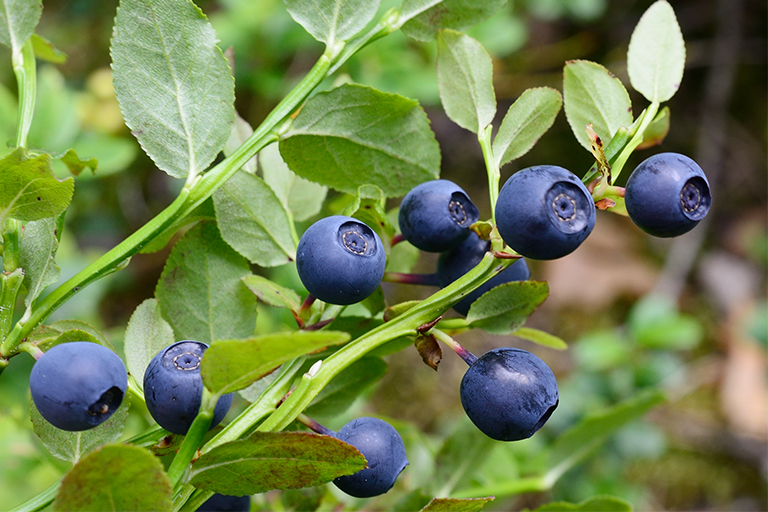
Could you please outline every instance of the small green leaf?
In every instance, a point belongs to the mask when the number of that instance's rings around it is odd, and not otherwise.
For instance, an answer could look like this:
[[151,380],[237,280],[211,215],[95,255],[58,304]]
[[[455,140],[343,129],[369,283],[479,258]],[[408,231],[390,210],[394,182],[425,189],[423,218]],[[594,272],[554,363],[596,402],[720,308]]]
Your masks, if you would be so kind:
[[421,509],[421,512],[477,512],[483,509],[487,503],[493,501],[496,497],[490,496],[491,497],[475,498],[433,498],[425,507]]
[[552,126],[559,112],[563,102],[561,94],[557,90],[545,87],[525,90],[521,95],[510,107],[502,122],[498,132],[493,142],[493,152],[500,167],[513,160],[522,156],[530,150],[544,133]]
[[278,144],[271,144],[260,152],[258,158],[259,166],[263,174],[264,181],[268,184],[285,208],[290,211],[295,221],[301,221],[309,219],[321,211],[322,205],[327,194],[328,188],[320,184],[312,182],[298,176],[290,170],[283,160],[279,152]]
[[377,232],[381,239],[387,253],[390,251],[390,242],[396,231],[385,209],[386,205],[386,197],[382,190],[374,185],[367,184],[359,187],[356,195],[354,199],[340,214],[356,218],[364,223]]
[[619,498],[611,496],[597,496],[588,499],[576,504],[565,502],[551,502],[537,508],[532,512],[632,512],[633,509],[631,504]]
[[511,333],[513,335],[520,338],[525,339],[546,347],[558,350],[564,350],[568,348],[568,344],[560,338],[548,333],[537,329],[525,327],[521,327]]
[[46,154],[32,157],[27,155],[23,148],[19,148],[0,160],[0,226],[4,226],[6,218],[12,218],[24,221],[33,221],[57,216],[65,210],[72,198],[74,187],[74,180],[70,178],[60,181],[54,176],[51,166],[51,157]]
[[313,402],[305,411],[310,417],[333,417],[343,414],[352,404],[356,399],[387,373],[388,365],[379,357],[363,357],[342,371],[327,385],[322,389]]
[[286,137],[280,141],[280,151],[285,161],[294,172],[307,179],[350,194],[356,194],[360,185],[371,184],[380,188],[387,197],[401,196],[421,182],[438,178],[440,169],[440,151],[426,115],[416,101],[359,85],[344,85],[330,91],[319,93],[308,101],[296,118]]
[[134,376],[139,386],[142,386],[144,373],[151,359],[160,351],[175,341],[173,330],[168,322],[162,318],[159,304],[156,299],[146,299],[136,308],[127,325],[124,338],[124,349],[126,365],[130,374]]
[[643,141],[636,149],[646,149],[661,144],[669,131],[671,122],[670,117],[671,116],[669,107],[666,106],[660,110],[652,122],[645,130],[643,134]]
[[73,320],[61,320],[49,325],[41,325],[28,337],[28,341],[44,351],[48,350],[52,347],[59,344],[74,341],[85,341],[97,343],[105,346],[113,350],[114,349],[101,332],[84,322]]
[[502,284],[485,293],[473,303],[467,316],[467,323],[475,327],[481,328],[492,334],[506,334],[518,330],[533,311],[547,298],[549,290],[547,282],[529,281],[519,281]]
[[683,76],[686,56],[685,43],[673,9],[670,3],[665,0],[658,0],[647,9],[636,26],[630,39],[627,60],[627,69],[632,86],[648,100],[659,103],[669,100],[678,90]]
[[317,40],[331,46],[337,42],[346,41],[366,27],[375,18],[381,0],[284,0],[288,11],[293,19],[302,26]]
[[205,353],[201,367],[201,373],[204,385],[214,393],[219,395],[243,389],[270,372],[283,363],[300,356],[319,350],[328,346],[347,342],[350,338],[347,333],[330,331],[295,331],[263,335],[245,339],[217,340]]
[[34,53],[37,59],[49,62],[55,64],[65,64],[67,60],[67,55],[59,49],[49,40],[39,34],[33,33],[31,37]]
[[190,483],[197,488],[214,490],[223,494],[238,495],[262,493],[274,489],[292,489],[320,485],[340,476],[352,474],[366,467],[365,459],[355,448],[333,437],[300,432],[256,432],[247,439],[231,442],[218,446],[202,456],[194,463],[190,472]]
[[126,123],[145,151],[158,167],[173,177],[182,178],[200,173],[211,163],[224,146],[231,133],[234,120],[234,81],[227,61],[216,44],[217,36],[203,12],[190,0],[121,0],[115,20],[111,49],[114,86]]
[[0,43],[10,48],[14,52],[18,52],[32,35],[39,21],[42,11],[43,6],[41,0],[0,0]]
[[549,462],[547,467],[551,468],[545,477],[546,481],[554,482],[567,471],[581,462],[587,457],[612,434],[627,424],[643,416],[650,410],[666,401],[664,393],[656,389],[650,389],[640,393],[634,397],[603,411],[593,413],[559,436],[549,450],[548,456]]
[[458,125],[477,134],[493,121],[496,110],[496,100],[493,85],[493,71],[491,58],[478,41],[462,33],[446,29],[437,34],[437,76],[441,101],[448,117]]
[[53,511],[58,512],[85,512],[126,511],[143,512],[166,511],[173,509],[171,483],[160,461],[146,449],[125,445],[107,445],[83,458],[64,476],[53,504]]
[[243,281],[250,290],[262,301],[274,307],[283,307],[297,312],[301,305],[301,299],[297,293],[293,290],[279,285],[259,275],[250,275],[243,278]]
[[59,158],[67,167],[73,175],[77,176],[87,167],[91,169],[91,171],[95,173],[97,168],[98,162],[94,157],[87,160],[80,159],[75,150],[70,148]]
[[292,234],[291,222],[285,209],[269,186],[259,177],[240,170],[213,194],[213,199],[218,226],[222,237],[229,245],[253,263],[265,267],[270,267],[284,264],[294,259],[296,246]]
[[631,100],[624,86],[618,78],[600,64],[583,60],[574,60],[566,63],[564,70],[564,79],[563,86],[565,115],[576,138],[583,147],[590,151],[590,142],[585,129],[587,124],[591,124],[593,129],[602,140],[604,146],[608,145],[615,132],[621,127],[629,127],[632,123]]
[[402,32],[408,37],[425,42],[434,40],[441,29],[448,28],[461,31],[490,17],[508,2],[505,0],[403,0],[401,19],[406,21],[402,28]]
[[256,300],[241,280],[251,273],[248,261],[236,252],[221,239],[216,225],[209,222],[201,222],[188,231],[176,244],[167,261],[157,286],[155,295],[160,304],[163,315],[172,326],[177,339],[192,339],[210,344],[216,340],[247,337],[254,332],[256,316]]
[[58,458],[75,464],[85,455],[99,446],[117,441],[123,432],[130,408],[129,395],[125,395],[118,409],[106,421],[91,429],[78,432],[64,431],[53,426],[41,416],[33,401],[30,398],[30,416],[34,431],[51,454]]
[[57,233],[57,219],[52,217],[26,223],[22,235],[21,241],[20,262],[24,272],[24,282],[27,292],[24,302],[27,308],[35,301],[47,286],[54,283],[60,278],[61,268],[56,264],[55,257],[59,244]]

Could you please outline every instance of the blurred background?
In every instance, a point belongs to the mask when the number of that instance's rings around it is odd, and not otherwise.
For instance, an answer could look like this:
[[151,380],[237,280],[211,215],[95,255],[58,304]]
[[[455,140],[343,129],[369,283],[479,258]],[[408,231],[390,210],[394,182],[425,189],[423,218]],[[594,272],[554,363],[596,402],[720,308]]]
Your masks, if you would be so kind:
[[[501,496],[486,510],[523,510],[553,500],[579,501],[598,494],[612,494],[628,500],[638,510],[767,511],[766,482],[768,475],[768,309],[765,274],[768,269],[767,72],[768,7],[762,0],[672,0],[687,46],[686,72],[679,91],[670,102],[671,130],[661,145],[635,152],[619,181],[622,185],[635,165],[655,152],[674,151],[693,157],[708,175],[714,198],[711,214],[693,232],[675,239],[654,239],[641,232],[626,218],[599,211],[596,229],[578,251],[557,261],[531,262],[532,278],[549,281],[551,294],[527,324],[564,338],[570,349],[559,353],[518,339],[468,332],[458,340],[477,355],[497,346],[518,346],[535,352],[551,365],[560,382],[561,404],[543,431],[528,442],[493,449],[487,460],[466,477],[481,483],[502,473],[522,475],[537,464],[535,451],[581,418],[654,386],[666,389],[671,401],[616,434],[585,463],[566,473],[549,493]],[[65,64],[38,64],[38,98],[29,146],[59,153],[73,146],[81,157],[99,159],[98,172],[79,175],[58,258],[65,279],[144,224],[172,201],[182,184],[153,167],[123,123],[111,85],[109,42],[117,0],[46,0],[38,31],[67,55]],[[631,32],[651,0],[513,0],[490,20],[468,31],[493,55],[499,118],[526,87],[548,86],[562,90],[562,67],[567,60],[586,59],[602,63],[630,89],[635,117],[648,103],[628,86],[626,52]],[[238,112],[254,127],[313,64],[324,48],[291,20],[280,0],[199,0],[219,36],[221,49],[233,48]],[[364,49],[341,70],[351,80],[418,99],[427,111],[443,153],[442,174],[468,191],[485,219],[490,216],[483,159],[474,135],[451,123],[440,107],[435,74],[436,44],[419,44],[396,33]],[[415,350],[409,348],[388,356],[389,373],[355,409],[396,419],[410,433],[410,443],[443,439],[464,426],[457,388],[465,367],[459,358],[446,354],[437,374],[424,366]],[[3,373],[0,405],[0,501],[13,505],[39,492],[59,476],[66,466],[47,455],[28,428],[27,377],[32,359],[22,355]],[[128,319],[138,304],[151,296],[170,248],[135,258],[127,269],[86,289],[57,312],[55,318],[78,318],[101,328],[118,347]],[[575,141],[563,113],[530,153],[502,168],[502,181],[515,171],[534,164],[556,164],[581,175],[592,165],[590,154]],[[15,83],[7,49],[0,50],[0,138],[13,140],[16,121]],[[384,284],[388,304],[429,295],[433,289]],[[264,306],[259,329],[279,329],[286,318]],[[435,257],[421,254],[414,271],[434,272]],[[291,268],[262,271],[300,286]],[[412,458],[413,471],[403,476],[417,484],[420,460]],[[329,428],[339,427],[345,418],[328,418]],[[328,204],[345,199],[332,195]]]

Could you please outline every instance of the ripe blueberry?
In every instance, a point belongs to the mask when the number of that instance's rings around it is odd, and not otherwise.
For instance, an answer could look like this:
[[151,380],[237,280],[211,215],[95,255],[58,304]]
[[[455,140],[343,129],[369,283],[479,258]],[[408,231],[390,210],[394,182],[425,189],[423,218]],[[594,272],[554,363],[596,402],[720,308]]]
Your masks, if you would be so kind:
[[124,363],[114,352],[99,344],[88,342],[71,342],[54,346],[41,356],[32,369],[30,376],[30,387],[32,398],[38,410],[45,419],[59,429],[70,431],[80,431],[94,428],[109,418],[119,407],[127,388],[127,373]]
[[[440,286],[445,287],[465,274],[479,263],[484,255],[490,248],[490,241],[480,239],[473,231],[461,244],[454,248],[441,254],[438,259],[436,275]],[[514,281],[522,281],[530,278],[530,272],[524,258],[520,259],[492,278],[454,305],[453,309],[461,314],[466,315],[474,302],[482,295],[498,285]]]
[[216,493],[199,507],[195,512],[246,512],[250,511],[250,496],[233,496]]
[[[173,433],[185,435],[198,413],[201,405],[203,388],[200,367],[203,355],[208,345],[201,342],[185,340],[174,343],[162,350],[153,357],[145,371],[143,383],[147,408],[153,418],[160,426]],[[229,410],[234,396],[230,393],[219,398],[214,413],[210,429],[219,424]]]
[[500,348],[487,352],[472,364],[463,377],[460,388],[461,401],[466,413],[471,420],[483,433],[496,440],[511,441],[529,438],[546,422],[559,403],[558,387],[553,372],[538,356],[524,350],[513,348]]
[[711,204],[711,196],[708,182],[700,166],[687,156],[675,153],[660,153],[645,160],[633,171],[627,182],[625,190],[625,203],[627,211],[632,221],[645,232],[658,237],[674,237],[690,231],[707,215]]
[[464,190],[451,181],[441,179],[423,183],[410,190],[402,200],[399,211],[399,224],[403,237],[419,249],[430,252],[441,252],[454,247],[468,236],[470,226],[478,220],[479,212]]
[[371,497],[386,493],[394,484],[398,476],[408,463],[403,442],[398,432],[388,423],[380,419],[369,417],[361,417],[353,420],[345,425],[336,435],[338,439],[352,445],[361,452],[366,459],[368,467],[352,475],[339,477],[334,480],[334,484],[345,493],[355,497],[364,498]]
[[347,305],[359,302],[374,292],[381,282],[386,264],[386,258],[383,245],[378,235],[365,224],[353,218],[342,216],[330,216],[317,221],[304,232],[297,247],[297,270],[303,284],[312,295],[325,302],[341,305]]
[[574,251],[586,238],[594,227],[596,215],[593,199],[582,182],[572,173],[561,167],[549,165],[541,165],[524,169],[512,175],[500,190],[495,210],[497,228],[502,238],[513,250],[528,258],[544,260],[560,258]]

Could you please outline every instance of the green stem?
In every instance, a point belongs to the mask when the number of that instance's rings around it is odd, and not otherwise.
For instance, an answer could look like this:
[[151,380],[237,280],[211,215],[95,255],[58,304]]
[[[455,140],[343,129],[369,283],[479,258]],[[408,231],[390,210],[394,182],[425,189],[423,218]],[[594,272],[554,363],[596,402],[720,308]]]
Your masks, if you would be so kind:
[[34,112],[36,92],[36,65],[34,51],[31,37],[19,51],[14,51],[13,56],[13,68],[16,78],[18,87],[19,107],[19,115],[16,142],[16,147],[22,147],[26,148],[28,135],[30,128]]
[[488,179],[490,208],[491,212],[493,225],[495,226],[495,208],[499,192],[500,172],[499,166],[497,161],[493,154],[492,147],[492,132],[493,126],[490,124],[478,133],[478,138],[482,151],[483,157],[485,161]]
[[346,61],[364,47],[379,39],[388,35],[398,29],[402,24],[400,21],[400,13],[395,7],[382,16],[378,23],[367,32],[347,42],[342,50],[338,55],[333,66],[329,70],[328,75],[332,74],[338,70]]
[[644,112],[642,120],[629,141],[611,165],[612,175],[611,185],[615,183],[623,168],[632,152],[641,144],[644,138],[644,132],[653,121],[658,111],[660,104],[657,102],[652,102]]
[[327,358],[314,375],[305,374],[302,378],[301,382],[281,406],[256,429],[260,431],[279,431],[289,425],[309,404],[314,397],[340,372],[372,350],[395,338],[417,334],[416,328],[433,320],[483,283],[514,262],[514,260],[497,260],[488,252],[476,267],[447,287],[437,292],[404,313],[361,336]]
[[200,411],[187,432],[182,443],[167,472],[174,489],[178,488],[185,473],[202,442],[205,435],[209,430],[213,417],[215,407],[219,397],[210,393],[206,388],[203,388]]

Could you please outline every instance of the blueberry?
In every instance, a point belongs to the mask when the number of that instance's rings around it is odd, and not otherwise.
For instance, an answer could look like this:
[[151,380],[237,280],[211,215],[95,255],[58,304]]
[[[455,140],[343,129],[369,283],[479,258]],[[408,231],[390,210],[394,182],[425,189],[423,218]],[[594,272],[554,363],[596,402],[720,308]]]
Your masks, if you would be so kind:
[[109,349],[96,343],[86,342],[69,342],[52,347],[35,363],[30,374],[30,384],[31,394],[35,405],[42,416],[57,428],[68,431],[80,431],[94,428],[108,419],[119,407],[127,388],[127,371],[120,357]]
[[627,182],[625,190],[625,203],[627,211],[632,221],[645,232],[658,237],[674,237],[690,231],[707,215],[711,204],[711,196],[708,182],[700,166],[687,156],[675,153],[660,153],[645,160],[633,171]]
[[386,263],[384,248],[378,235],[365,224],[353,218],[342,216],[330,216],[317,221],[304,232],[297,247],[297,268],[300,279],[311,295],[325,302],[341,305],[347,305],[359,302],[372,294],[381,283]]
[[336,436],[340,440],[352,445],[362,453],[368,464],[368,468],[359,471],[355,474],[336,478],[333,483],[345,493],[355,497],[364,498],[371,497],[386,493],[394,484],[398,476],[408,463],[403,442],[398,432],[388,423],[380,419],[369,417],[361,417],[353,420],[340,429]]
[[399,224],[403,237],[416,247],[424,251],[433,252],[441,252],[454,247],[468,236],[470,226],[478,220],[479,212],[464,190],[451,181],[442,179],[423,183],[410,190],[402,200],[399,210]]
[[216,493],[199,507],[196,512],[246,512],[250,511],[250,496],[233,496]]
[[[462,243],[453,249],[442,253],[438,258],[436,275],[440,286],[444,288],[465,274],[479,263],[484,255],[490,248],[490,241],[480,239],[473,231]],[[530,273],[526,261],[522,258],[492,278],[454,305],[453,309],[466,316],[471,305],[482,295],[498,285],[514,281],[522,281],[530,278]]]
[[584,241],[594,227],[596,215],[593,199],[582,182],[572,173],[561,167],[549,165],[540,165],[521,170],[510,177],[500,191],[495,210],[497,228],[504,241],[519,254],[532,259],[546,260],[559,258],[572,252]]
[[[199,412],[202,399],[203,385],[200,373],[200,364],[204,353],[208,345],[201,342],[186,340],[174,343],[162,350],[153,357],[145,371],[143,383],[147,408],[153,418],[160,426],[173,433],[185,435]],[[232,403],[232,393],[219,397],[211,424],[211,428],[219,424],[227,413]]]
[[511,441],[529,438],[543,426],[559,403],[558,387],[553,373],[546,363],[532,353],[517,348],[499,348],[488,352],[474,362],[464,375],[460,388],[461,401],[466,413],[471,420],[483,433],[496,440]]

